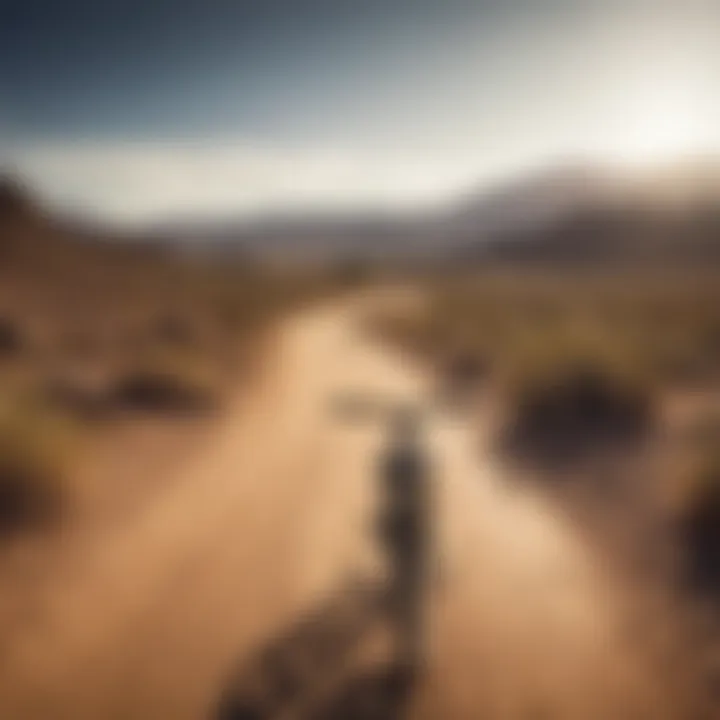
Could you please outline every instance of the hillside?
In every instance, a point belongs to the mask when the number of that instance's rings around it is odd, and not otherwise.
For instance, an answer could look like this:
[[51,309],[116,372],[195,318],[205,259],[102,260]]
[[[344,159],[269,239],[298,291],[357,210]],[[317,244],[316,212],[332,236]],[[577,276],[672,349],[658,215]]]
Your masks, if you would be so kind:
[[538,175],[527,181],[506,187],[500,192],[465,203],[460,213],[449,221],[450,232],[459,242],[456,256],[463,260],[516,262],[521,261],[552,263],[639,262],[720,262],[720,165],[707,161],[693,161],[639,171],[608,172],[590,168],[570,167]]
[[533,262],[553,263],[636,262],[720,262],[720,160],[702,158],[649,168],[610,168],[579,162],[556,165],[489,188],[472,188],[444,208],[398,213],[282,213],[252,218],[228,217],[194,223],[165,223],[116,238],[122,242],[108,243],[108,233],[80,226],[62,227],[48,219],[21,185],[7,180],[0,183],[0,247],[6,258],[37,256],[33,262],[46,266],[67,266],[67,257],[80,255],[85,263],[91,255],[103,262],[110,245],[112,255],[135,256],[144,265],[151,256],[161,256],[161,265],[178,256],[235,263],[272,259],[309,263],[355,260],[378,263],[416,261],[436,263]]
[[472,188],[444,207],[392,213],[280,213],[257,218],[233,218],[161,228],[150,234],[167,246],[179,245],[195,254],[228,257],[291,258],[295,260],[359,260],[386,263],[410,260],[435,263],[502,261],[585,262],[720,261],[720,162],[705,158],[691,159],[661,167],[630,169],[598,166],[580,162],[556,165],[490,187]]
[[[0,537],[33,524],[48,505],[79,504],[88,492],[110,505],[141,477],[152,483],[152,462],[164,463],[155,448],[185,442],[183,426],[209,423],[241,387],[252,385],[254,374],[264,357],[266,331],[281,314],[312,298],[331,291],[331,279],[318,273],[246,265],[238,258],[220,263],[178,253],[176,248],[64,224],[43,211],[26,189],[8,180],[0,182]],[[65,471],[66,453],[95,477],[82,492],[74,486],[78,473]],[[128,451],[149,468],[131,470],[112,459]],[[65,427],[78,439],[65,442]],[[58,451],[55,427],[63,429]],[[39,449],[49,444],[48,458]],[[65,487],[70,473],[73,487]]]

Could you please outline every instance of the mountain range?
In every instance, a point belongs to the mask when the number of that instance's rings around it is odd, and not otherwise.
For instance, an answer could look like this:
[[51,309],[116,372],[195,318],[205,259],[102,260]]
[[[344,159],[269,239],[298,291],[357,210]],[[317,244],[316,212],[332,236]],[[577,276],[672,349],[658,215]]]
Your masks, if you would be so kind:
[[[470,190],[441,210],[399,214],[280,214],[252,220],[230,218],[211,222],[169,224],[144,230],[133,238],[195,254],[276,256],[300,258],[381,260],[414,259],[451,262],[514,261],[572,262],[609,260],[710,259],[720,261],[720,160],[704,157],[660,166],[630,169],[606,169],[587,163],[571,163],[549,168],[490,189]],[[8,180],[0,182],[0,224],[46,217],[19,183]],[[76,229],[80,235],[98,235],[97,228]]]

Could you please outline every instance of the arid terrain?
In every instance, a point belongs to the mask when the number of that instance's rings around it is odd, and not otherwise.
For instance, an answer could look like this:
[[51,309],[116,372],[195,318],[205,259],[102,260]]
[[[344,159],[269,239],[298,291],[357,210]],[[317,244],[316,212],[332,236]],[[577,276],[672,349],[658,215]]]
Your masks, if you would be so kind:
[[[377,572],[368,531],[376,489],[373,463],[383,436],[383,422],[345,424],[332,414],[333,396],[350,391],[423,402],[426,394],[421,374],[358,334],[356,316],[363,303],[308,312],[287,322],[279,333],[273,361],[250,398],[240,397],[199,452],[176,470],[173,481],[119,524],[104,529],[73,527],[35,572],[43,574],[41,586],[32,589],[3,645],[3,716],[21,718],[210,717],[231,669],[258,645],[282,633],[288,624],[342,588],[347,576]],[[654,633],[645,628],[617,579],[563,513],[533,492],[513,488],[464,422],[433,414],[426,425],[436,469],[440,575],[434,592],[427,677],[416,689],[417,717],[558,717],[679,717],[673,703],[687,697],[682,665],[669,638],[657,637],[660,648],[645,644]]]
[[720,720],[720,0],[0,0],[0,720]]
[[[8,195],[2,245],[6,260],[0,279],[3,413],[0,428],[0,585],[0,717],[16,720],[327,718],[558,719],[714,718],[717,707],[717,528],[715,295],[712,277],[626,275],[501,271],[480,274],[369,273],[361,268],[273,268],[182,257],[148,245],[129,246],[68,233]],[[376,521],[382,507],[380,460],[392,437],[389,409],[414,407],[430,467],[432,547],[423,636],[423,665],[416,673],[399,666],[384,595],[387,559]]]

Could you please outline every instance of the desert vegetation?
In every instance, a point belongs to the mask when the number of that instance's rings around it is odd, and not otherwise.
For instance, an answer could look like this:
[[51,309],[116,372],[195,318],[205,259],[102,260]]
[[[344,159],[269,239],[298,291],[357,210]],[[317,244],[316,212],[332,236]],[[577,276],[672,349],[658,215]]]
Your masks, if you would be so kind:
[[720,287],[714,273],[664,272],[483,271],[462,279],[433,278],[429,283],[430,301],[425,312],[406,318],[395,318],[382,328],[434,368],[450,367],[456,357],[472,358],[487,371],[487,376],[512,404],[532,410],[547,388],[559,402],[563,394],[602,393],[609,402],[614,394],[619,405],[622,395],[636,415],[668,390],[714,387],[720,380],[720,355],[717,344],[720,325]]
[[422,312],[381,321],[381,332],[423,361],[444,383],[463,367],[475,367],[475,381],[467,392],[481,390],[476,408],[488,397],[497,416],[496,450],[510,462],[524,461],[542,477],[558,476],[558,461],[585,464],[641,449],[648,455],[662,458],[653,468],[643,467],[638,471],[651,479],[643,484],[665,499],[657,504],[674,508],[661,521],[676,528],[693,562],[712,567],[720,556],[702,559],[703,553],[717,553],[718,501],[720,494],[720,426],[718,410],[720,399],[720,285],[715,271],[658,269],[650,270],[554,270],[494,268],[444,277],[437,273],[423,279],[429,299]]
[[57,414],[37,400],[3,397],[0,409],[0,537],[28,526],[39,526],[59,518],[59,513],[71,492],[73,464],[79,452],[77,433],[69,420]]
[[511,380],[540,365],[566,361],[568,357],[587,356],[606,367],[622,365],[652,381],[667,383],[706,382],[720,377],[720,355],[717,344],[720,327],[720,291],[715,274],[687,272],[627,272],[487,270],[459,279],[431,278],[429,311],[393,328],[396,333],[431,360],[463,350],[489,360],[496,375]]
[[[63,226],[40,211],[24,188],[8,180],[0,182],[0,401],[0,526],[17,530],[61,516],[73,500],[72,463],[79,464],[100,440],[107,445],[119,428],[144,420],[143,433],[181,421],[207,422],[244,383],[248,386],[262,367],[266,334],[283,313],[348,284],[344,274],[326,269],[274,268],[260,266],[239,256],[218,260],[209,256],[186,256],[148,240],[102,236],[86,229]],[[60,440],[60,426],[71,426],[84,441],[73,445]]]
[[687,563],[686,576],[692,586],[720,597],[720,415],[716,407],[698,413],[688,424],[670,449],[672,454],[665,480],[666,506],[675,524]]
[[716,655],[720,642],[720,359],[717,345],[720,325],[720,284],[715,270],[658,268],[531,268],[520,266],[425,274],[419,282],[429,297],[423,311],[381,320],[380,333],[419,360],[437,377],[440,388],[457,382],[467,397],[464,409],[502,465],[508,470],[508,483],[532,484],[537,491],[549,495],[640,594],[668,608],[654,622],[677,634],[677,660],[699,684],[689,691],[687,704],[704,703],[703,708],[717,707]]

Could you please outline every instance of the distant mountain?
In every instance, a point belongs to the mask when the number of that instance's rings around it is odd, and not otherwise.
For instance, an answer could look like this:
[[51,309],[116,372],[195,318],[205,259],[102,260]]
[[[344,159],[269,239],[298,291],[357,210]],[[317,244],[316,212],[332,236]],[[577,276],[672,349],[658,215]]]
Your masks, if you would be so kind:
[[173,244],[183,237],[185,247],[201,252],[238,253],[338,259],[452,261],[496,261],[595,262],[603,260],[649,260],[654,255],[683,258],[717,257],[720,239],[717,229],[720,212],[720,164],[704,158],[646,170],[624,171],[577,163],[555,167],[491,189],[469,192],[445,208],[431,213],[394,215],[301,214],[183,228],[166,236]]
[[448,232],[455,237],[452,255],[462,261],[542,261],[548,263],[622,261],[720,260],[720,163],[703,158],[634,171],[610,171],[581,166],[566,167],[539,174],[519,183],[467,200],[446,217]]
[[481,190],[467,195],[449,209],[443,220],[455,238],[478,239],[511,236],[556,222],[581,208],[589,208],[609,201],[615,182],[607,173],[603,173],[588,165],[572,164],[537,173],[519,181],[505,184],[489,192]]
[[[720,261],[720,160],[704,157],[653,168],[627,170],[600,168],[587,163],[573,163],[555,167],[491,189],[470,191],[440,211],[396,214],[388,213],[366,214],[323,213],[272,215],[252,220],[232,218],[182,223],[149,229],[125,237],[93,228],[55,223],[65,237],[122,240],[195,255],[225,258],[282,258],[318,260],[415,261],[460,263],[504,262],[540,262],[551,263],[651,261],[660,260]],[[43,228],[44,217],[22,186],[7,179],[0,182],[0,246],[3,226],[12,223]]]
[[222,221],[189,223],[157,229],[154,234],[168,244],[179,243],[188,251],[230,254],[237,252],[273,255],[316,257],[351,257],[382,260],[405,257],[432,259],[468,246],[527,231],[554,221],[597,198],[606,191],[607,180],[591,168],[578,165],[536,175],[518,183],[508,184],[491,192],[481,191],[470,193],[440,211],[364,214],[320,213],[272,215],[251,220],[226,219]]
[[250,220],[225,220],[221,222],[197,222],[156,229],[151,235],[169,246],[180,246],[187,252],[197,254],[230,255],[241,254],[247,256],[323,259],[361,258],[381,260],[414,252],[421,236],[427,229],[427,220],[413,216],[384,214],[297,213],[263,217]]

